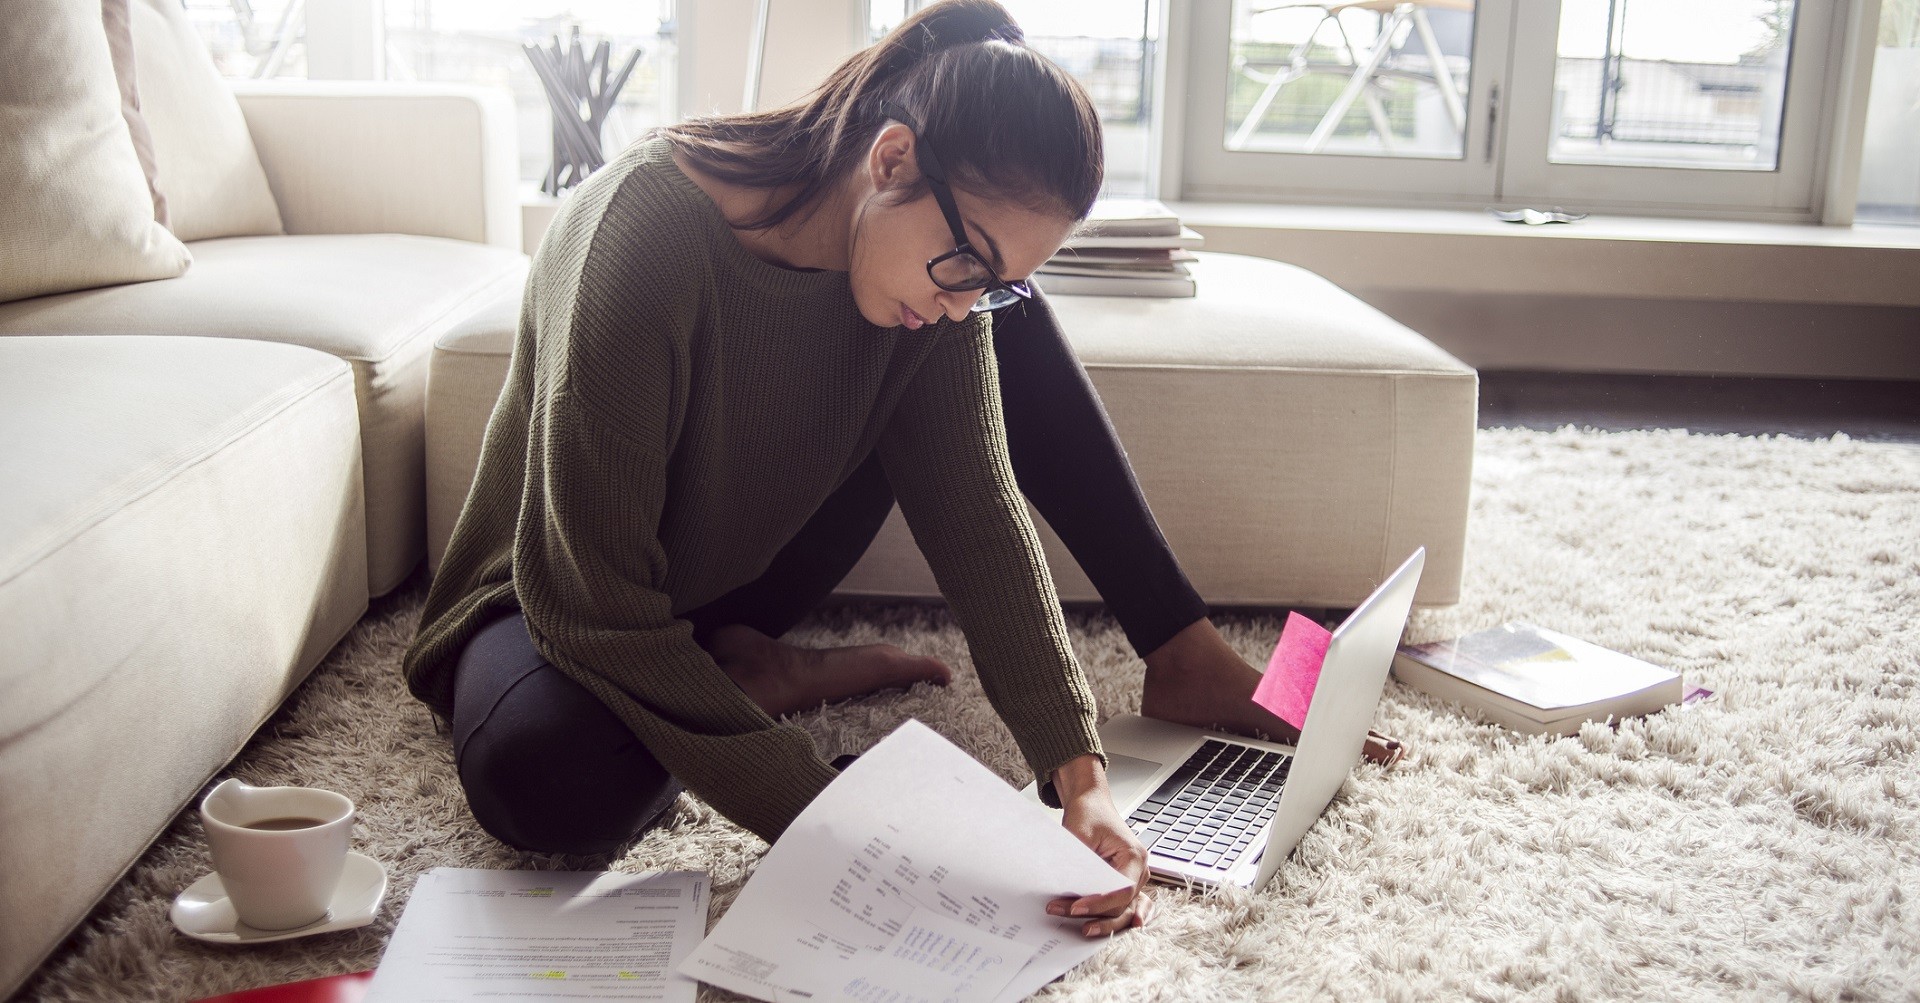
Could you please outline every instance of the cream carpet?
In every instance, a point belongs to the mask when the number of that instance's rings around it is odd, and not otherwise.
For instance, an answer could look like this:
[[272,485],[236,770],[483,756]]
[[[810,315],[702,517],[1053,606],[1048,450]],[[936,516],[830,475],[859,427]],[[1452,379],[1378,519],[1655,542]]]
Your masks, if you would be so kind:
[[[1524,617],[1676,668],[1719,695],[1711,702],[1557,740],[1516,736],[1391,683],[1376,725],[1409,741],[1419,757],[1390,772],[1364,765],[1265,892],[1206,895],[1162,889],[1160,915],[1042,994],[1053,999],[1920,1000],[1920,815],[1920,449],[1875,443],[1564,430],[1480,433],[1464,602],[1449,610],[1416,612],[1408,636],[1423,641]],[[417,873],[434,866],[706,869],[728,905],[764,845],[686,797],[670,820],[615,860],[534,858],[507,850],[473,825],[451,769],[449,744],[402,689],[395,668],[422,599],[418,586],[380,604],[221,777],[338,787],[360,803],[355,847],[385,862],[393,883],[377,924],[360,930],[236,951],[177,936],[166,918],[170,898],[209,867],[194,817],[184,814],[27,988],[30,999],[184,999],[297,978],[373,967]],[[952,688],[887,695],[803,716],[827,755],[862,749],[909,716],[925,721],[1011,780],[1021,769],[1014,744],[985,703],[958,631],[938,608],[894,606],[831,610],[795,633],[802,644],[886,641],[946,658],[959,675]],[[1140,667],[1109,618],[1074,614],[1074,642],[1106,712],[1138,710]],[[1263,664],[1279,618],[1227,615],[1221,626],[1248,658]]]

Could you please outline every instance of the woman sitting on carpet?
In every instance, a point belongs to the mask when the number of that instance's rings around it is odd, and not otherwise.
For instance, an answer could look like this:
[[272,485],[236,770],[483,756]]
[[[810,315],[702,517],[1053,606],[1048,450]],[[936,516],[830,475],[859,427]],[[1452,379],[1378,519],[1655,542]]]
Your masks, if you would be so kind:
[[476,820],[505,843],[540,852],[606,853],[643,833],[685,787],[731,819],[771,842],[837,773],[785,714],[893,687],[949,681],[946,665],[884,645],[806,651],[777,641],[844,578],[898,500],[966,636],[984,687],[1068,829],[1136,884],[1115,894],[1055,901],[1056,914],[1078,905],[1093,936],[1145,921],[1146,856],[1108,794],[1094,711],[1022,494],[1057,528],[1146,661],[1143,714],[1292,740],[1296,732],[1249,701],[1259,675],[1221,639],[1159,532],[1097,398],[1044,300],[1024,281],[1087,215],[1103,180],[1101,129],[1086,93],[1065,72],[1024,45],[1019,27],[991,0],[945,0],[842,65],[803,105],[669,126],[627,150],[571,194],[534,260],[507,384],[490,420],[479,469],[404,665],[412,692],[450,722],[458,770]]

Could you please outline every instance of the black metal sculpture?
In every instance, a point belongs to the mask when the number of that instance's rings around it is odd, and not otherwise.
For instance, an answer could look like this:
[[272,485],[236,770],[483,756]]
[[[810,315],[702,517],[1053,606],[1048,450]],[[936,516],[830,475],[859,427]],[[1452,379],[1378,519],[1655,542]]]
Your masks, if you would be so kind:
[[541,191],[556,196],[582,181],[605,163],[600,135],[607,117],[643,52],[639,48],[631,51],[620,69],[609,79],[610,41],[600,41],[590,60],[585,57],[578,25],[572,28],[570,45],[564,50],[557,35],[550,50],[532,44],[522,47],[541,80],[549,101],[552,123],[552,161]]

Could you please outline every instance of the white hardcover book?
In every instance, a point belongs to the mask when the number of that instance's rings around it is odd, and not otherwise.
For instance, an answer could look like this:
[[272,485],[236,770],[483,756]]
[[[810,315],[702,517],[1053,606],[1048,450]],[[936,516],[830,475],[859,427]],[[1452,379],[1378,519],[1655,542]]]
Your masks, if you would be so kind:
[[1191,277],[1118,277],[1041,272],[1033,278],[1047,294],[1166,298],[1182,298],[1195,296],[1195,283]]
[[1110,248],[1064,247],[1050,261],[1058,261],[1095,263],[1114,262],[1140,262],[1165,264],[1197,261],[1199,257],[1190,250],[1171,248]]
[[1181,230],[1180,219],[1159,200],[1132,198],[1103,198],[1097,200],[1083,225],[1085,232],[1105,236],[1177,236]]
[[1064,246],[1071,249],[1093,248],[1098,249],[1133,248],[1148,249],[1171,249],[1175,248],[1196,249],[1203,246],[1205,240],[1199,232],[1183,226],[1177,235],[1159,236],[1122,236],[1086,235],[1071,237]]
[[1157,265],[1147,264],[1110,263],[1092,264],[1054,259],[1044,264],[1037,270],[1043,275],[1080,275],[1100,277],[1133,278],[1190,278],[1190,273],[1182,265],[1167,263]]
[[1409,686],[1480,710],[1497,722],[1523,732],[1574,734],[1585,721],[1649,714],[1683,699],[1682,677],[1672,671],[1619,652],[1531,624],[1515,622],[1445,641],[1399,647],[1392,667],[1396,677]]

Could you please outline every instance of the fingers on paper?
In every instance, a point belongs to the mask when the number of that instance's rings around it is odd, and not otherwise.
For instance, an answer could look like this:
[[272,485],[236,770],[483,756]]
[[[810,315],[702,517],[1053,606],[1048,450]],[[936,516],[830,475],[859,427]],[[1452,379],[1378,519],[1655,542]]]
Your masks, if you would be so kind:
[[1152,901],[1150,897],[1143,893],[1134,900],[1128,909],[1117,916],[1099,919],[1084,924],[1082,928],[1083,935],[1090,938],[1094,937],[1109,936],[1134,926],[1144,926],[1151,919]]
[[1134,887],[1128,887],[1117,891],[1096,896],[1090,896],[1068,900],[1069,907],[1065,914],[1070,916],[1111,917],[1120,915],[1130,904],[1134,897]]
[[1150,898],[1143,892],[1136,893],[1136,888],[1124,888],[1113,892],[1095,896],[1058,898],[1049,903],[1047,910],[1052,915],[1078,918],[1085,917],[1088,921],[1081,926],[1083,934],[1090,937],[1110,935],[1133,926],[1144,925],[1151,913]]

